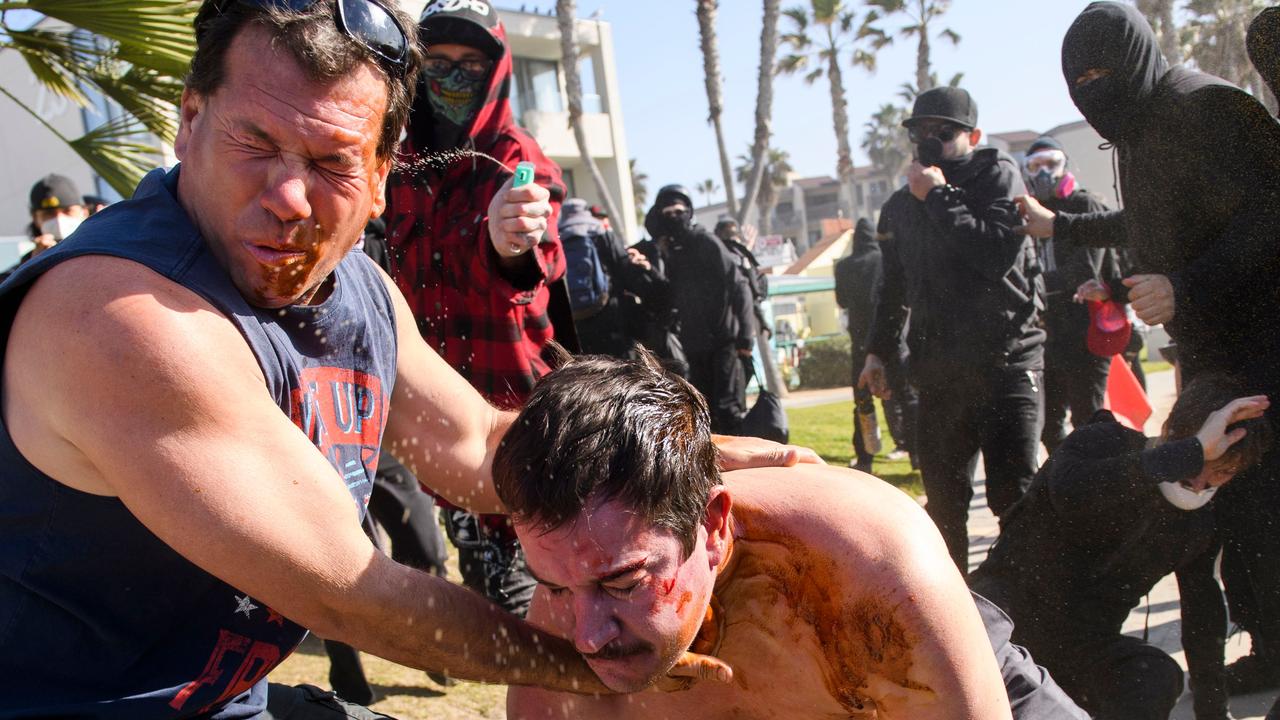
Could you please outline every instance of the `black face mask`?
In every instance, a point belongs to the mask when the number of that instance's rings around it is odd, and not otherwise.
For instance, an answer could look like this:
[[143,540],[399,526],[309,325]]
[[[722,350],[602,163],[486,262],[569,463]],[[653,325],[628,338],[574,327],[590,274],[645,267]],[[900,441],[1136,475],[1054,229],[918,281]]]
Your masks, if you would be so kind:
[[692,216],[690,212],[677,217],[665,215],[659,207],[655,205],[647,212],[645,220],[645,229],[654,238],[663,237],[680,238],[692,227]]
[[943,162],[944,144],[939,138],[933,137],[929,137],[917,144],[916,156],[920,163],[925,166],[939,166]]
[[[1160,79],[1169,68],[1160,52],[1153,31],[1138,10],[1132,6],[1113,2],[1094,2],[1080,13],[1065,35],[1062,48],[1062,68],[1071,98],[1085,118],[1107,140],[1116,141],[1130,135],[1144,110],[1145,101],[1155,90]],[[1077,86],[1075,81],[1089,70],[1106,70],[1109,74]]]

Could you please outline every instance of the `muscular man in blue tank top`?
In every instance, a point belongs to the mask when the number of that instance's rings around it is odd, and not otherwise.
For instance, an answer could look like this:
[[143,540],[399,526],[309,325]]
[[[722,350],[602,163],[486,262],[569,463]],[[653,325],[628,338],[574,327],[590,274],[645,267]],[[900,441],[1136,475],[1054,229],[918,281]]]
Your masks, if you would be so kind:
[[[395,563],[375,550],[360,529],[380,446],[388,448],[443,496],[478,512],[501,512],[490,478],[490,459],[512,415],[497,412],[422,342],[401,293],[362,253],[349,253],[367,219],[382,212],[384,186],[416,67],[416,50],[379,0],[279,4],[273,0],[206,0],[197,21],[197,51],[181,107],[176,169],[148,174],[133,197],[88,221],[72,238],[21,269],[0,290],[3,378],[0,436],[0,717],[269,718],[267,674],[303,639],[305,628],[406,665],[447,671],[454,677],[583,691],[605,690],[570,644],[536,631],[456,585]],[[551,213],[545,188],[507,184],[489,207],[492,241],[514,251],[538,240]],[[711,659],[693,658],[684,672],[704,672]]]

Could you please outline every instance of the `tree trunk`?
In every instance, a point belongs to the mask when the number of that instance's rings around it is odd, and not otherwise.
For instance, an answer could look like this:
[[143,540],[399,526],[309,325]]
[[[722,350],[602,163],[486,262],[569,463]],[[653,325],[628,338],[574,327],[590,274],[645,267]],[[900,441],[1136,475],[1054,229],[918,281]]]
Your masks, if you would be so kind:
[[[761,35],[761,50],[758,77],[758,89],[755,116],[755,131],[751,155],[752,167],[744,192],[743,204],[737,216],[739,225],[745,225],[753,204],[761,190],[765,167],[765,162],[771,131],[771,109],[778,40],[778,24],[780,0],[763,0],[763,23]],[[762,212],[759,224],[763,235],[769,222]]]
[[[831,52],[828,58],[828,75],[832,100],[833,122],[838,146],[837,161],[837,175],[846,197],[850,219],[856,222],[858,207],[854,183],[854,169],[849,138],[847,106],[838,56],[835,52]],[[829,47],[835,48],[835,42],[828,27]]]
[[589,150],[585,131],[582,121],[582,92],[578,66],[578,54],[575,29],[576,0],[557,0],[556,6],[557,20],[560,31],[562,58],[569,109],[569,122],[579,149],[580,157],[590,175],[608,215],[621,223],[622,219],[605,181]]
[[930,53],[929,30],[927,18],[928,9],[926,6],[927,0],[920,0],[919,29],[917,53],[916,82],[917,90],[920,94],[932,88],[932,82],[930,70]]
[[760,188],[758,195],[760,206],[760,218],[758,224],[760,235],[768,235],[771,229],[772,213],[777,203],[777,187],[769,173],[766,173],[766,177]]
[[738,213],[735,183],[721,125],[721,82],[717,43],[714,27],[718,0],[697,0],[696,13],[699,25],[704,65],[705,83],[709,107],[709,122],[713,125],[716,136],[729,214],[736,217]]

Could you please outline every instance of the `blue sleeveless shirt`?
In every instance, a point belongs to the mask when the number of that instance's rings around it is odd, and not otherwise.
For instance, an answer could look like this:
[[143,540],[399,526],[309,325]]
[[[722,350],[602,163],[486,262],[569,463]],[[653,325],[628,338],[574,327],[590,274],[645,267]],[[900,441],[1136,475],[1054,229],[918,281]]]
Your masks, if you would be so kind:
[[[79,492],[42,474],[17,451],[7,427],[0,422],[0,719],[35,717],[128,719],[208,717],[223,720],[259,717],[266,706],[266,675],[296,648],[307,632],[268,606],[196,567],[149,532],[118,499]],[[175,198],[179,169],[146,175],[133,198],[89,218],[71,238],[20,268],[0,289],[0,353],[5,348],[15,311],[31,282],[57,263],[82,255],[108,255],[132,260],[197,293],[233,322],[256,356],[272,398],[337,470],[333,479],[348,488],[363,517],[370,494],[396,370],[395,330],[390,296],[372,261],[359,251],[348,254],[336,268],[332,293],[322,304],[270,310],[248,306]]]

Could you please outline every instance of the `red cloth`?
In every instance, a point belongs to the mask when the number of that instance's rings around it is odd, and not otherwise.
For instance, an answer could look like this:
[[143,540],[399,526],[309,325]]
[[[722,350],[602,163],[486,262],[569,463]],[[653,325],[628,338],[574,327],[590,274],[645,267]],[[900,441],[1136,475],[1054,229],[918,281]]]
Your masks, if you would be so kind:
[[1111,410],[1119,422],[1132,429],[1142,432],[1145,424],[1152,414],[1152,408],[1144,390],[1129,366],[1122,356],[1117,354],[1112,356],[1104,400],[1104,408]]
[[[547,158],[531,135],[515,126],[508,98],[512,75],[512,62],[501,24],[493,32],[504,49],[491,74],[485,102],[477,112],[464,145],[494,157],[511,169],[522,160],[536,163],[536,182],[551,191],[553,212],[547,232],[534,254],[538,273],[515,284],[500,274],[487,230],[487,209],[492,198],[511,173],[487,160],[467,158],[455,161],[445,171],[395,172],[388,182],[387,235],[392,276],[407,299],[426,342],[490,401],[502,408],[517,408],[531,391],[535,380],[550,369],[540,354],[554,336],[547,310],[550,295],[546,282],[559,280],[564,272],[564,260],[556,226],[565,191],[559,167]],[[432,109],[424,91],[418,93],[406,138],[401,145],[398,160],[413,168],[424,149]]]

